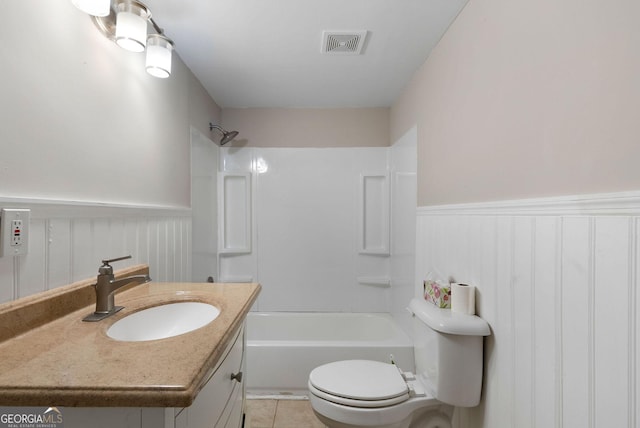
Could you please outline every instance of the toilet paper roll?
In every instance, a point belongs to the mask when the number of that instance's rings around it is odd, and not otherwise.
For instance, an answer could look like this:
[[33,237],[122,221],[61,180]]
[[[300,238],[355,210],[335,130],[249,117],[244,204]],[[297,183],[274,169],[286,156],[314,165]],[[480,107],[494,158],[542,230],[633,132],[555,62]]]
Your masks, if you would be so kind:
[[455,312],[473,315],[475,314],[475,287],[470,285],[458,283],[451,283],[451,309]]

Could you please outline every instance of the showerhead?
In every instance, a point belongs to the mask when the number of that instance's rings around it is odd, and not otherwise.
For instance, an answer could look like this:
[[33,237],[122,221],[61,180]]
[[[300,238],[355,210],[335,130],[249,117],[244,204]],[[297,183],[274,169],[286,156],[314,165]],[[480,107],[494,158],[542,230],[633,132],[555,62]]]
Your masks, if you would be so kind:
[[209,124],[210,130],[211,132],[214,128],[215,129],[219,130],[222,134],[222,138],[219,143],[221,146],[226,144],[233,140],[239,133],[237,132],[239,131],[227,131],[218,125],[214,125],[214,124],[210,122]]
[[223,132],[223,137],[220,142],[221,145],[224,145],[231,141],[238,135],[238,131],[231,131],[229,132]]

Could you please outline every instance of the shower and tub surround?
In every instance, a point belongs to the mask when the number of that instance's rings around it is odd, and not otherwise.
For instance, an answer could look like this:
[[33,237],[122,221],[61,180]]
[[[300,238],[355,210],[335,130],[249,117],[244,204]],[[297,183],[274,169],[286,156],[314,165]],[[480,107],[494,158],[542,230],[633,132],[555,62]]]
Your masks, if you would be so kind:
[[[260,291],[260,284],[144,283],[118,294],[118,299],[126,308],[100,323],[86,323],[81,320],[93,307],[94,292],[91,286],[95,279],[87,280],[5,304],[0,307],[0,404],[14,406],[119,407],[183,408],[191,406],[220,361],[243,328],[245,317]],[[130,314],[146,308],[181,301],[205,302],[220,308],[220,315],[211,323],[189,333],[165,339],[140,342],[123,342],[110,339],[105,333],[111,325]],[[148,274],[148,267],[141,265],[117,271],[116,278]]]
[[369,359],[384,362],[390,362],[392,357],[397,364],[407,370],[413,370],[414,362],[412,341],[400,328],[389,314],[375,313],[250,312],[247,317],[247,393],[254,395],[308,395],[307,386],[308,375],[314,367],[337,360],[352,359]]

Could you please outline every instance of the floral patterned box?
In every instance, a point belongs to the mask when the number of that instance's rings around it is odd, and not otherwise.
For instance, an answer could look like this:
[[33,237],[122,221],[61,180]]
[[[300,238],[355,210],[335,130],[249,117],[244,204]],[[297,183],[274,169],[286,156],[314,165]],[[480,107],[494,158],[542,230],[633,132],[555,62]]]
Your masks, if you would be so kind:
[[443,282],[445,281],[428,279],[424,281],[424,299],[440,308],[451,309],[451,289],[450,284]]

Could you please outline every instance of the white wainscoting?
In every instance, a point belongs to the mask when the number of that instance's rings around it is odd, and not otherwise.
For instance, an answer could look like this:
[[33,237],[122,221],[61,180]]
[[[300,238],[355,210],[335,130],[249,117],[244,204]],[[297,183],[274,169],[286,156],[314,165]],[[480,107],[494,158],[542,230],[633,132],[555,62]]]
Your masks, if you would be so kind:
[[97,275],[101,259],[113,258],[131,254],[133,259],[113,263],[115,269],[142,263],[149,263],[151,279],[159,281],[191,281],[191,213],[189,209],[155,207],[112,206],[55,201],[10,200],[0,198],[0,207],[31,208],[29,253],[25,257],[0,257],[0,302],[10,301]]
[[490,323],[493,335],[485,340],[485,372],[482,403],[479,407],[458,412],[456,426],[462,428],[550,428],[637,428],[640,422],[636,409],[640,408],[638,360],[640,292],[638,294],[640,192],[603,195],[419,208],[417,214],[417,235],[416,294],[420,294],[419,281],[426,272],[434,272],[445,278],[475,285],[477,289],[477,313]]

